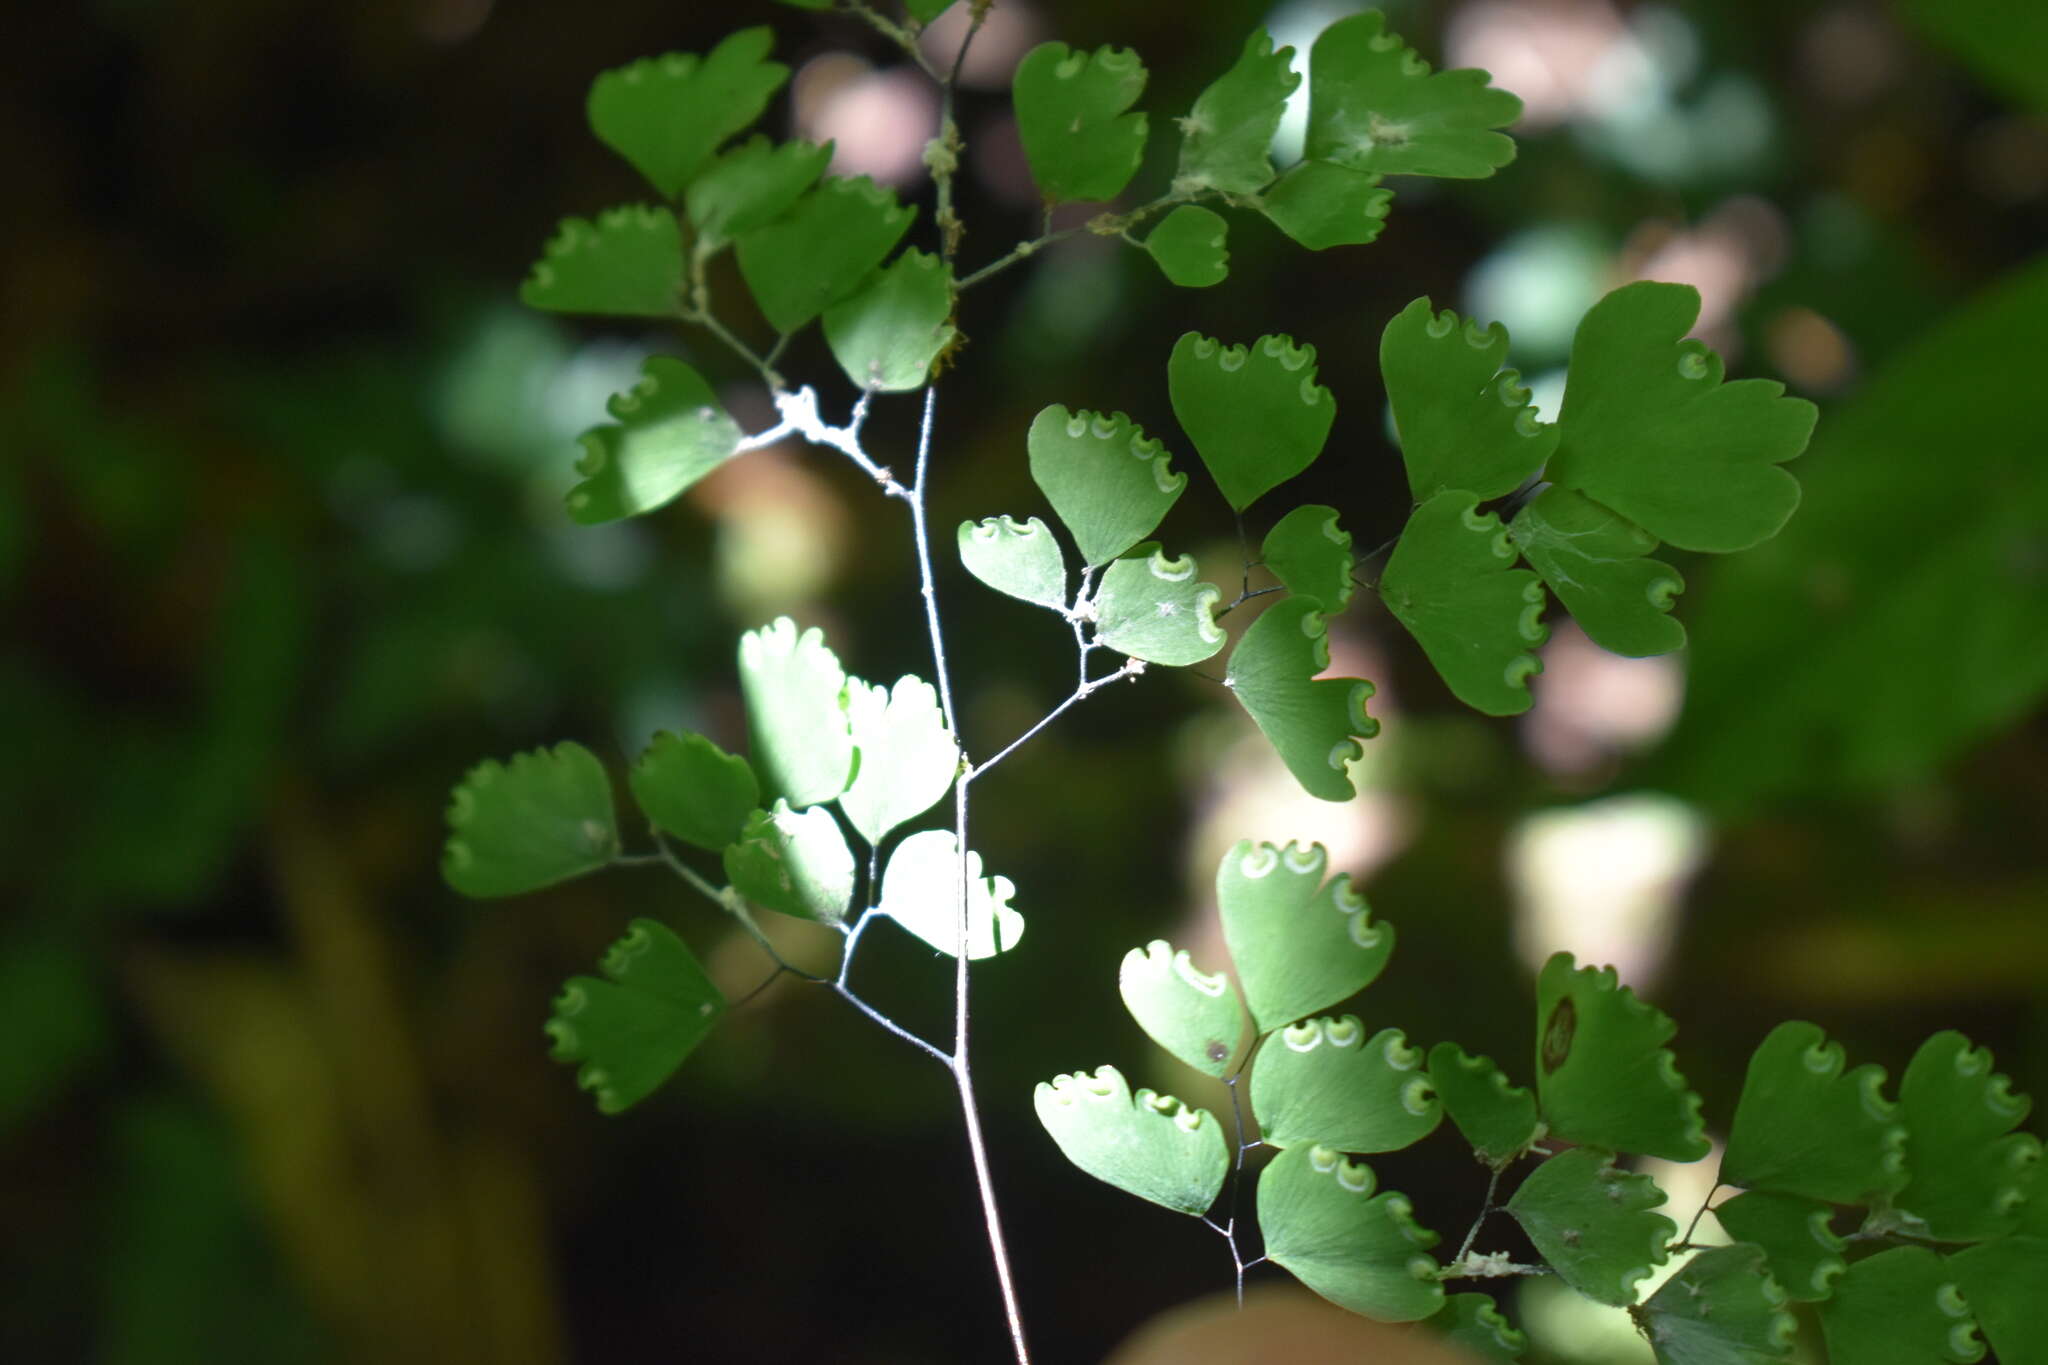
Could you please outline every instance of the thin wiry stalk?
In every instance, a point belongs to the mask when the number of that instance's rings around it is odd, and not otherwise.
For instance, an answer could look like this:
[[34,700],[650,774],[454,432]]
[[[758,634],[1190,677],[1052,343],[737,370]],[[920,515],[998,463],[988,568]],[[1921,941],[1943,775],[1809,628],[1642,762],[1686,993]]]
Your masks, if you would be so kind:
[[[1009,1332],[1018,1365],[1029,1365],[1029,1352],[980,1119],[970,1060],[970,941],[968,869],[968,782],[955,782],[954,821],[957,866],[955,920],[954,1042],[950,1064],[959,1097],[962,1119]],[[926,386],[912,484],[907,499],[911,512],[919,578],[943,716],[957,743],[959,732],[934,581],[927,515],[927,496],[935,407],[935,388]]]

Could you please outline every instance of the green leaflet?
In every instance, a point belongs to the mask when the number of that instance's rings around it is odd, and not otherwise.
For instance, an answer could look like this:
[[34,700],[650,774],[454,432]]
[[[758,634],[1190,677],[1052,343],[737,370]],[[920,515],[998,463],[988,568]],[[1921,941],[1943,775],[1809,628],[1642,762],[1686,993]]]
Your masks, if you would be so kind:
[[1374,685],[1362,679],[1317,677],[1329,664],[1329,647],[1321,604],[1306,598],[1286,598],[1267,608],[1246,630],[1233,651],[1224,681],[1307,792],[1323,800],[1344,801],[1356,794],[1346,764],[1364,753],[1356,738],[1373,738],[1380,725],[1365,712]]
[[1104,415],[1085,410],[1073,412],[1056,403],[1040,411],[1027,432],[1030,474],[1074,539],[1086,566],[1102,566],[1124,554],[1153,531],[1185,490],[1186,475],[1175,473],[1162,443],[1146,437],[1142,429],[1121,413]]
[[685,196],[688,216],[697,233],[696,249],[700,254],[716,250],[737,236],[772,221],[791,207],[822,175],[832,156],[833,144],[819,146],[798,140],[775,146],[763,135],[756,135],[716,157],[689,186]]
[[609,315],[679,317],[684,268],[680,228],[667,208],[636,206],[617,207],[601,214],[595,223],[575,217],[565,218],[520,289],[520,300],[528,306],[549,311]]
[[1428,1321],[1443,1340],[1493,1365],[1506,1365],[1518,1359],[1527,1348],[1527,1335],[1512,1326],[1500,1312],[1491,1296],[1480,1292],[1467,1292],[1448,1296],[1441,1310]]
[[1216,892],[1223,929],[1257,1032],[1264,1033],[1334,1004],[1364,988],[1382,971],[1395,945],[1392,926],[1372,923],[1369,907],[1344,873],[1322,882],[1328,854],[1320,843],[1304,849],[1291,842],[1284,848],[1242,840],[1223,856],[1217,873]]
[[656,828],[700,848],[718,852],[739,837],[760,798],[758,783],[745,758],[725,753],[702,734],[659,732],[629,772],[629,785],[636,802]]
[[[1772,1278],[1758,1247],[1739,1244],[1707,1250],[1694,1256],[1645,1303],[1630,1309],[1630,1316],[1653,1347],[1659,1365],[1789,1365],[1798,1322],[1783,1306],[1785,1294]],[[1847,1365],[1855,1357],[1834,1357],[1838,1365]]]
[[733,888],[756,905],[785,914],[838,927],[845,923],[857,876],[855,860],[836,821],[825,807],[815,806],[797,812],[779,799],[771,810],[754,811],[738,840],[723,850],[724,871]]
[[[877,909],[938,951],[950,955],[957,954],[960,869],[955,835],[951,831],[929,830],[913,834],[900,843],[890,857],[883,878],[881,902]],[[979,960],[1016,947],[1024,929],[1023,916],[1007,904],[1015,889],[1006,877],[983,878],[980,854],[971,851],[967,854],[968,914],[969,958]]]
[[672,357],[656,355],[643,362],[642,377],[630,390],[611,396],[606,408],[615,421],[591,428],[578,438],[582,453],[575,467],[584,478],[567,494],[566,505],[572,519],[588,526],[652,512],[667,504],[736,453],[741,440],[740,428],[720,405],[708,382],[690,366]]
[[1437,316],[1426,297],[1414,300],[1388,323],[1381,336],[1380,362],[1411,490],[1419,503],[1449,489],[1465,489],[1483,502],[1513,492],[1540,470],[1558,446],[1558,430],[1540,422],[1516,371],[1502,369],[1508,354],[1509,336],[1498,322],[1483,327],[1448,310]]
[[1108,566],[1092,599],[1097,641],[1134,658],[1171,666],[1183,666],[1201,662],[1220,651],[1227,638],[1213,618],[1222,593],[1215,585],[1196,581],[1192,555],[1169,560],[1155,542],[1146,542]]
[[1700,1159],[1711,1150],[1700,1115],[1700,1097],[1689,1089],[1665,1045],[1676,1030],[1671,1019],[1620,985],[1613,967],[1576,969],[1570,953],[1553,953],[1538,977],[1537,1089],[1542,1116],[1555,1137],[1612,1151],[1646,1154],[1684,1163]]
[[2044,1365],[2048,1360],[2048,1296],[2042,1293],[2042,1285],[2048,1285],[2048,1238],[2015,1236],[1968,1248],[1948,1257],[1947,1262],[1992,1349],[1996,1351],[2001,1365]]
[[1908,1133],[1897,1106],[1883,1098],[1884,1069],[1869,1064],[1843,1075],[1843,1050],[1812,1023],[1789,1021],[1776,1026],[1753,1053],[1729,1133],[1720,1178],[1728,1184],[1843,1204],[1870,1205],[1894,1195],[1906,1181],[1905,1148]]
[[921,24],[929,24],[953,4],[953,0],[905,0],[904,6],[906,13]]
[[1422,1067],[1424,1053],[1408,1047],[1402,1031],[1385,1028],[1369,1039],[1356,1016],[1312,1018],[1277,1030],[1256,1055],[1251,1084],[1252,1103],[1264,1142],[1279,1148],[1315,1142],[1350,1154],[1400,1151],[1427,1136],[1441,1121],[1443,1110]]
[[1268,154],[1287,103],[1302,78],[1290,69],[1293,48],[1274,49],[1270,35],[1262,27],[1251,32],[1236,63],[1198,96],[1188,116],[1177,121],[1183,135],[1173,191],[1189,197],[1208,189],[1233,194],[1254,194],[1274,178]]
[[1152,1040],[1185,1064],[1220,1078],[1230,1073],[1243,1031],[1244,1014],[1226,973],[1207,974],[1194,967],[1187,950],[1174,951],[1164,940],[1154,940],[1144,948],[1129,950],[1119,969],[1119,990],[1127,1011]]
[[1870,791],[1926,782],[1941,765],[2028,713],[2048,687],[2048,593],[2021,588],[2019,572],[2048,517],[2048,463],[2009,436],[2039,423],[2036,344],[2048,305],[2048,252],[1990,286],[1895,353],[1830,412],[1810,475],[1815,485],[1799,515],[1765,548],[1715,566],[1714,590],[1694,610],[1684,715],[1659,756],[1657,786],[1726,809],[1799,799],[1823,791]]
[[1443,1042],[1430,1049],[1428,1074],[1446,1112],[1481,1161],[1498,1169],[1517,1159],[1542,1137],[1546,1130],[1538,1118],[1535,1098],[1528,1090],[1512,1085],[1492,1061],[1484,1056],[1468,1056],[1456,1043]]
[[1837,1283],[1833,1296],[1819,1305],[1819,1316],[1830,1360],[1858,1365],[1967,1365],[1983,1357],[1986,1348],[1976,1334],[1976,1323],[1948,1265],[1933,1250],[1920,1246],[1898,1246],[1853,1264]]
[[1593,642],[1617,654],[1639,657],[1670,652],[1685,646],[1684,626],[1667,613],[1684,585],[1678,571],[1667,564],[1643,557],[1658,546],[1654,537],[1616,513],[1567,488],[1551,484],[1524,506],[1509,527],[1510,537]]
[[446,815],[450,830],[442,863],[443,878],[459,893],[474,897],[498,897],[532,891],[602,867],[618,853],[619,842],[610,784],[602,765],[587,749],[571,741],[515,756],[508,765],[490,759],[478,764],[454,790]]
[[1799,501],[1799,484],[1778,465],[1803,452],[1817,417],[1813,403],[1783,396],[1783,385],[1758,378],[1722,384],[1722,360],[1704,344],[1684,339],[1700,312],[1699,293],[1689,285],[1638,282],[1609,293],[1588,312],[1576,331],[1559,423],[1560,442],[1545,476],[1612,509],[1662,540],[1685,549],[1720,552],[1744,549],[1772,536],[1784,525]]
[[782,64],[762,60],[772,46],[773,34],[766,26],[731,33],[704,57],[681,52],[639,61],[599,75],[588,94],[587,115],[596,136],[626,159],[665,197],[674,200],[722,143],[758,118],[789,72]]
[[1382,574],[1379,590],[1383,602],[1421,646],[1452,692],[1468,705],[1489,715],[1518,715],[1532,704],[1527,679],[1542,669],[1533,649],[1549,635],[1541,620],[1546,598],[1536,574],[1512,567],[1518,556],[1496,515],[1476,512],[1477,497],[1469,492],[1452,490],[1436,494],[1413,512]]
[[916,208],[899,205],[893,192],[864,177],[828,177],[778,218],[738,236],[736,248],[740,272],[763,315],[779,333],[792,333],[861,285],[902,237],[916,216]]
[[1303,505],[1288,513],[1266,534],[1260,553],[1266,568],[1296,597],[1313,598],[1326,613],[1342,612],[1356,587],[1352,574],[1355,562],[1351,552],[1352,536],[1339,528],[1336,509],[1320,505]]
[[1315,348],[1295,345],[1285,336],[1261,336],[1250,348],[1224,345],[1191,331],[1178,339],[1168,363],[1169,391],[1176,417],[1233,509],[1239,511],[1278,484],[1306,469],[1322,451],[1337,409],[1328,390],[1316,384]]
[[1326,27],[1311,49],[1309,119],[1305,155],[1374,174],[1411,174],[1453,178],[1486,178],[1513,159],[1516,149],[1510,137],[1494,131],[1519,119],[1523,105],[1513,94],[1489,87],[1487,72],[1468,69],[1431,74],[1429,65],[1398,38],[1384,31],[1384,15],[1368,10]]
[[1940,1241],[1976,1241],[2012,1231],[2041,1155],[2041,1142],[2031,1134],[2011,1132],[2032,1108],[2028,1096],[2012,1094],[2007,1076],[1993,1072],[1990,1050],[1972,1048],[1965,1036],[1952,1030],[1933,1034],[1916,1053],[1901,1078],[1899,1112],[1909,1133],[1904,1149],[1908,1179],[1893,1201],[1897,1207],[1925,1223],[1912,1231]]
[[953,283],[950,269],[936,256],[910,248],[873,276],[855,293],[824,311],[822,328],[833,355],[856,387],[891,392],[915,389],[925,384],[934,360],[958,335],[949,321],[953,306]]
[[1617,1169],[1611,1152],[1580,1146],[1547,1159],[1521,1183],[1506,1207],[1545,1259],[1574,1290],[1598,1302],[1625,1307],[1636,1303],[1637,1284],[1668,1258],[1667,1245],[1677,1234],[1677,1225],[1667,1217],[1649,1211],[1666,1203],[1666,1196],[1650,1177]]
[[1307,249],[1322,250],[1341,245],[1367,244],[1375,240],[1384,226],[1393,192],[1379,187],[1380,177],[1324,161],[1303,161],[1291,168],[1259,198],[1257,207],[1276,227]]
[[1112,1066],[1104,1065],[1092,1076],[1085,1072],[1065,1073],[1035,1087],[1034,1106],[1039,1119],[1066,1157],[1083,1171],[1118,1188],[1175,1211],[1199,1217],[1213,1204],[1227,1173],[1230,1158],[1220,1124],[1206,1111],[1188,1108],[1175,1098],[1141,1088],[1133,1097],[1123,1076]]
[[833,799],[845,791],[853,775],[854,747],[844,696],[847,675],[815,626],[800,633],[791,618],[784,617],[741,636],[738,670],[753,733],[757,770],[768,794],[784,796],[793,807],[805,807]]
[[579,1063],[577,1085],[594,1093],[600,1112],[615,1115],[643,1100],[668,1078],[713,1028],[727,1004],[687,945],[663,924],[640,917],[606,953],[599,964],[607,980],[584,976],[571,977],[554,1002],[554,1012],[544,1028],[552,1041],[551,1056],[558,1061]]
[[1144,113],[1124,113],[1143,91],[1148,73],[1135,52],[1106,45],[1090,55],[1052,41],[1033,48],[1018,65],[1013,80],[1013,100],[1018,129],[1034,180],[1047,203],[1111,200],[1121,191],[1138,169],[1148,131]]
[[1848,1267],[1843,1254],[1846,1243],[1829,1228],[1834,1209],[1830,1204],[1796,1195],[1753,1190],[1724,1201],[1713,1209],[1716,1217],[1733,1240],[1758,1246],[1768,1259],[1770,1273],[1791,1300],[1810,1302],[1822,1301],[1832,1294],[1834,1283]]
[[1206,287],[1222,282],[1228,275],[1227,222],[1214,211],[1195,205],[1182,205],[1174,209],[1144,240],[1144,248],[1154,259],[1171,283],[1184,287]]
[[952,787],[962,757],[942,714],[934,687],[907,674],[890,689],[849,678],[847,685],[847,709],[858,760],[854,780],[838,801],[844,813],[870,845],[878,845],[891,830],[931,808]]
[[1394,1192],[1373,1196],[1375,1181],[1370,1168],[1326,1147],[1305,1144],[1280,1153],[1261,1173],[1257,1191],[1258,1218],[1269,1258],[1294,1273],[1309,1289],[1344,1308],[1381,1322],[1417,1322],[1438,1312],[1444,1299],[1436,1261],[1426,1251],[1439,1239],[1415,1222],[1410,1200]]
[[1035,517],[1022,524],[1006,516],[961,524],[956,535],[961,562],[976,579],[1000,592],[1064,614],[1067,604],[1067,575],[1061,547],[1042,521]]

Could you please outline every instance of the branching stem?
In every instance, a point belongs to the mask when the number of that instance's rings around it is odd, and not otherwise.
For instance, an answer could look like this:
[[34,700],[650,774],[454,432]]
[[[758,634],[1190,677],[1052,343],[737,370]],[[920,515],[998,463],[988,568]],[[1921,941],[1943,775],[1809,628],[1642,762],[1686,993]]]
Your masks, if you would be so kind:
[[990,758],[966,772],[960,780],[963,786],[983,775],[1046,728],[1066,711],[1095,692],[1119,680],[1137,677],[1145,671],[1146,665],[1143,660],[1128,658],[1122,666],[1107,675],[1081,682],[1074,691],[1038,721]]
[[1493,1167],[1481,1210],[1477,1214],[1457,1252],[1454,1262],[1464,1262],[1484,1222],[1496,1209],[1495,1199],[1503,1172],[1501,1167]]

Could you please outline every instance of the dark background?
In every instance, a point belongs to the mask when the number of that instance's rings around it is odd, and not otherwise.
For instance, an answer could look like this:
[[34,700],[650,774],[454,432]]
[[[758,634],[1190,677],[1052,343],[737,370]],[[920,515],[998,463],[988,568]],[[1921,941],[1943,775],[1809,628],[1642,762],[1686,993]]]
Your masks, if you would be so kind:
[[[0,82],[8,202],[0,332],[0,593],[11,622],[0,661],[0,990],[11,1042],[0,1065],[0,1357],[21,1361],[999,1360],[1002,1332],[946,1078],[823,994],[782,983],[733,1017],[667,1090],[625,1118],[602,1120],[543,1051],[548,998],[639,913],[670,918],[740,991],[759,969],[713,915],[656,872],[621,872],[508,903],[463,903],[437,877],[445,793],[475,760],[575,737],[619,768],[657,724],[741,742],[730,654],[738,632],[784,610],[823,625],[853,671],[929,673],[903,513],[826,452],[765,453],[641,523],[582,531],[560,514],[573,445],[652,344],[743,387],[746,374],[698,340],[523,314],[514,291],[555,221],[645,194],[581,123],[583,91],[598,70],[765,21],[792,68],[836,47],[896,60],[858,25],[783,9],[382,0],[360,5],[103,0],[17,19]],[[2048,465],[2039,423],[2048,230],[2048,21],[2021,4],[1731,4],[1623,9],[1556,3],[1395,6],[1395,27],[1434,58],[1458,21],[1690,35],[1658,125],[1578,111],[1524,137],[1519,162],[1481,184],[1402,186],[1380,242],[1311,256],[1235,214],[1228,283],[1176,292],[1139,253],[1089,241],[968,296],[968,347],[941,394],[933,520],[1044,512],[1024,474],[1022,430],[1043,403],[1123,409],[1175,444],[1160,362],[1181,330],[1309,339],[1343,411],[1302,498],[1339,505],[1363,550],[1396,532],[1407,509],[1372,362],[1382,322],[1417,293],[1465,308],[1502,243],[1566,243],[1526,273],[1563,291],[1563,321],[1676,243],[1736,244],[1729,373],[1778,377],[1824,405],[1801,512],[1779,541],[1723,564],[1687,559],[1688,709],[1668,737],[1537,762],[1532,727],[1461,710],[1387,618],[1360,602],[1338,637],[1386,686],[1389,758],[1373,772],[1407,830],[1368,888],[1403,946],[1360,1010],[1426,1044],[1449,1036],[1523,1069],[1530,993],[1502,851],[1528,813],[1646,787],[1681,799],[1713,832],[1649,993],[1680,1020],[1679,1062],[1724,1122],[1749,1049],[1778,1018],[1809,1017],[1894,1075],[1926,1032],[1962,1027],[2028,1090],[2048,1085],[2047,975]],[[1026,1309],[1043,1359],[1092,1360],[1151,1312],[1227,1284],[1228,1261],[1207,1232],[1074,1174],[1030,1116],[1033,1082],[1101,1061],[1174,1085],[1115,1002],[1114,962],[1201,903],[1190,828],[1221,795],[1229,706],[1212,681],[1161,671],[1086,704],[978,792],[975,841],[1032,923],[1024,949],[978,973],[978,1073]],[[942,562],[968,749],[986,756],[1064,693],[1072,667],[1059,627],[967,581]],[[1259,7],[1120,3],[1041,8],[1039,36],[1135,45],[1153,72],[1154,187],[1170,173],[1169,117],[1232,60]],[[967,93],[969,266],[1031,231],[995,93]],[[1376,1165],[1454,1244],[1478,1200],[1476,1172],[1446,1136]],[[950,971],[878,932],[861,981],[906,1021],[937,1031]],[[1168,530],[1231,573],[1228,514],[1190,495]],[[884,400],[870,448],[906,473],[912,399]],[[847,389],[813,338],[789,362],[843,415]],[[1533,375],[1563,357],[1518,331],[1516,358]]]

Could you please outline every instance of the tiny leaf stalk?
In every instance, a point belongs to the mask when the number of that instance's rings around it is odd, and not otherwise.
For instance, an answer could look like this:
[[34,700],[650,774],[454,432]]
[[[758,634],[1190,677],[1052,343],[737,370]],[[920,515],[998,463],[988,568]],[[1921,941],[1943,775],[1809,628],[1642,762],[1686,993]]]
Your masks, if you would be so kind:
[[[657,735],[627,782],[652,846],[630,851],[603,761],[575,742],[477,766],[454,790],[443,876],[465,896],[510,897],[616,866],[663,866],[760,948],[773,970],[738,1002],[727,1000],[677,929],[643,918],[558,996],[546,1033],[606,1114],[632,1108],[672,1076],[722,1019],[784,976],[821,986],[949,1073],[1013,1356],[1031,1358],[972,1066],[974,963],[1017,951],[1026,920],[970,842],[973,787],[1061,717],[1108,686],[1229,654],[1219,679],[1307,794],[1338,803],[1357,794],[1352,765],[1379,731],[1369,679],[1329,677],[1331,625],[1366,588],[1467,706],[1494,717],[1525,711],[1553,594],[1603,648],[1638,656],[1680,648],[1680,575],[1655,552],[1736,553],[1776,534],[1800,497],[1786,464],[1806,447],[1816,410],[1767,379],[1734,379],[1691,332],[1701,301],[1688,286],[1638,280],[1606,294],[1578,327],[1557,420],[1542,421],[1510,360],[1507,329],[1414,300],[1386,323],[1377,357],[1413,502],[1397,535],[1357,558],[1346,507],[1270,501],[1321,458],[1350,375],[1322,373],[1314,346],[1286,335],[1180,337],[1158,379],[1179,430],[1150,436],[1127,416],[1046,404],[1021,452],[1052,519],[994,514],[956,528],[959,562],[981,585],[1051,613],[1073,639],[1076,682],[1043,716],[977,761],[964,742],[937,582],[929,499],[939,459],[937,376],[958,353],[963,294],[1082,231],[1128,244],[1179,289],[1227,278],[1229,215],[1257,214],[1309,252],[1371,244],[1390,213],[1388,175],[1483,179],[1511,162],[1520,101],[1474,69],[1436,72],[1371,10],[1333,22],[1310,47],[1306,156],[1276,168],[1272,134],[1302,78],[1264,31],[1170,124],[1139,108],[1148,73],[1135,51],[1044,43],[1021,60],[1011,90],[1041,228],[962,276],[956,87],[993,0],[972,0],[951,62],[937,63],[921,41],[945,0],[911,0],[900,19],[860,0],[791,0],[862,20],[938,86],[938,110],[926,148],[936,254],[903,245],[918,211],[867,179],[827,176],[828,149],[748,134],[788,76],[766,27],[601,74],[589,100],[593,132],[640,172],[660,200],[564,221],[521,291],[528,305],[555,312],[669,319],[699,329],[767,389],[777,420],[749,435],[688,362],[658,355],[585,436],[567,514],[589,524],[657,513],[717,467],[789,437],[840,454],[907,510],[931,675],[884,686],[849,675],[819,632],[783,617],[742,635],[737,670],[753,734],[749,754],[727,754],[704,735]],[[1836,1365],[1897,1341],[1961,1362],[1990,1345],[2016,1360],[2048,1338],[2048,1208],[2026,1101],[1962,1034],[1936,1033],[1906,1067],[1896,1100],[1812,1023],[1781,1024],[1753,1054],[1714,1185],[1681,1237],[1640,1157],[1695,1163],[1711,1152],[1709,1120],[1670,1048],[1677,1025],[1606,970],[1555,956],[1536,978],[1527,1086],[1489,1059],[1337,1012],[1389,969],[1397,936],[1319,844],[1239,842],[1219,861],[1215,889],[1227,971],[1158,940],[1125,955],[1117,985],[1135,1024],[1170,1056],[1226,1086],[1229,1122],[1097,1066],[1037,1086],[1033,1107],[1054,1143],[1085,1173],[1201,1222],[1225,1240],[1240,1303],[1249,1270],[1271,1262],[1347,1310],[1386,1322],[1424,1322],[1485,1360],[1514,1360],[1528,1345],[1484,1285],[1548,1274],[1590,1300],[1626,1308],[1661,1362],[1789,1361],[1797,1311],[1813,1311]],[[1481,1209],[1448,1261],[1409,1197],[1381,1187],[1367,1159],[1429,1141],[1448,1128],[1488,1173]],[[882,920],[951,959],[951,1038],[923,1038],[854,989],[857,950]],[[1226,604],[1167,525],[1199,466],[1201,488],[1237,525],[1241,586]],[[814,322],[854,391],[843,425],[780,368],[792,338]],[[902,392],[921,404],[907,482],[864,444],[874,404]],[[787,959],[764,928],[763,912],[816,921],[840,934],[837,965],[816,973]],[[760,348],[733,326],[709,267],[725,251],[775,340]],[[1180,136],[1170,181],[1125,200],[1155,131]],[[1493,1214],[1512,1217],[1543,1257],[1532,1264],[1478,1245]],[[1101,205],[1078,225],[1053,228],[1054,207]],[[1676,1254],[1689,1257],[1654,1294],[1641,1286]],[[1733,1244],[1694,1242],[1709,1210]],[[1257,604],[1234,644],[1217,619]]]

